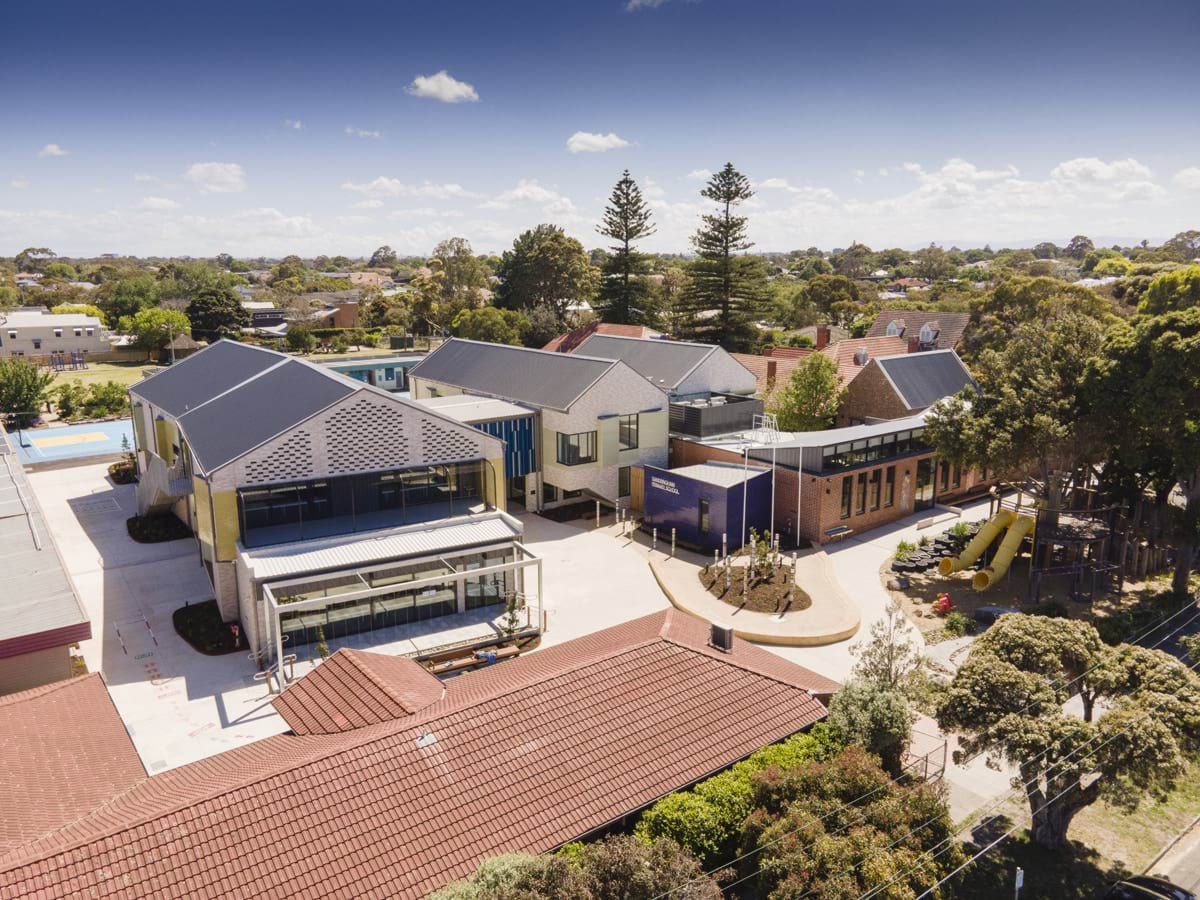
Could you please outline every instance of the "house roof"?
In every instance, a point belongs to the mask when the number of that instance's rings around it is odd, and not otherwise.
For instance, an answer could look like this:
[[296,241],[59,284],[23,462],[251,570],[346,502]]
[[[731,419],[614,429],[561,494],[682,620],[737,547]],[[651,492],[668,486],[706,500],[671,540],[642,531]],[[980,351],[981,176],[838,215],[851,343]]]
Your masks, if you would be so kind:
[[410,715],[331,735],[279,735],[147,778],[95,813],[0,858],[0,893],[7,897],[82,895],[95,897],[238,896],[248,887],[261,896],[311,896],[315,885],[327,896],[419,897],[469,872],[483,859],[500,852],[543,852],[592,832],[821,719],[825,707],[812,695],[832,693],[837,684],[736,638],[730,654],[708,646],[708,624],[671,609],[450,680],[441,699]]
[[4,813],[0,818],[0,855],[42,838],[99,809],[106,802],[146,778],[146,772],[98,673],[0,697],[0,756],[3,760]]
[[82,313],[72,313],[54,314],[44,310],[32,310],[12,309],[3,313],[0,317],[6,328],[17,329],[24,327],[100,327],[100,320],[95,316]]
[[408,716],[441,699],[444,694],[443,682],[412,659],[342,648],[311,673],[286,689],[272,704],[296,734],[335,734]]
[[178,419],[192,408],[242,383],[281,362],[284,356],[258,347],[223,339],[159,372],[131,386],[130,392]]
[[410,376],[460,388],[474,393],[565,411],[593,384],[617,364],[612,359],[597,359],[584,354],[566,354],[453,338],[443,344],[410,371]]
[[714,345],[650,339],[629,338],[595,333],[580,344],[575,352],[583,355],[606,359],[620,360],[659,387],[668,390],[674,389],[701,364],[720,349]]
[[662,338],[661,333],[645,326],[597,322],[593,322],[555,337],[541,349],[552,352],[571,353],[585,340],[594,334],[639,338]]
[[914,410],[924,409],[943,398],[957,393],[965,387],[974,384],[972,377],[954,350],[948,349],[877,358],[873,361],[885,375],[907,407]]
[[[772,388],[771,382],[773,377],[775,387],[781,386],[787,382],[795,368],[802,363],[804,356],[816,351],[810,351],[802,356],[764,356],[732,352],[731,356],[752,373],[756,380],[756,391],[760,394],[764,394]],[[774,375],[770,374],[773,367]]]
[[911,310],[905,309],[884,309],[878,315],[867,333],[868,337],[886,336],[891,321],[903,322],[904,329],[901,336],[906,339],[911,336],[917,336],[924,325],[928,323],[935,323],[938,334],[936,345],[938,349],[953,349],[958,346],[970,321],[970,313]]
[[0,427],[0,572],[3,576],[0,591],[0,659],[52,647],[60,647],[92,637],[90,621],[77,596],[24,471],[9,442],[9,436]]
[[[900,337],[885,336],[841,340],[824,348],[821,352],[833,359],[837,365],[839,380],[842,386],[846,386],[862,371],[872,358],[906,353],[908,348],[906,339]],[[856,360],[856,354],[864,348],[867,352],[867,360],[860,366]]]

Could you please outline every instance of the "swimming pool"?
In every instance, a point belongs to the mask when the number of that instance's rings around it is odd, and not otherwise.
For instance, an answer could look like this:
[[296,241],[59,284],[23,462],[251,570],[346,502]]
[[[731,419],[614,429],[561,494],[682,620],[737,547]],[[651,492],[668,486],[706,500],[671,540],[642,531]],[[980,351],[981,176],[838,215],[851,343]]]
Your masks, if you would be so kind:
[[122,451],[122,439],[128,440],[129,449],[133,448],[132,420],[124,419],[115,421],[9,432],[9,440],[24,465],[118,454]]

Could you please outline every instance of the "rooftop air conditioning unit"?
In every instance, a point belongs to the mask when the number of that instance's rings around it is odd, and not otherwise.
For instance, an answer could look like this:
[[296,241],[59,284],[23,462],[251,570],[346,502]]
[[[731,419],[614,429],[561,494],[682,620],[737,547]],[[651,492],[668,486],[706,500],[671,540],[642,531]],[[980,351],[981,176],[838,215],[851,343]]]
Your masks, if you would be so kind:
[[733,653],[733,646],[734,632],[732,628],[713,623],[711,626],[710,639],[710,643],[713,647],[726,653]]

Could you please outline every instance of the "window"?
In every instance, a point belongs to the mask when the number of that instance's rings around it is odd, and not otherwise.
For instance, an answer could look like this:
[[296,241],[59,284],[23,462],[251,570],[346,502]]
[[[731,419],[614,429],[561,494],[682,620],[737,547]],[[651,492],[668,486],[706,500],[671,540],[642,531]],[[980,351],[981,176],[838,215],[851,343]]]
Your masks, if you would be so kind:
[[34,338],[32,341],[33,348],[36,350],[41,348],[41,344],[42,342],[40,338]]
[[11,339],[16,339],[19,333],[15,330],[8,330],[8,337]]
[[618,467],[618,497],[626,497],[631,495],[631,466]]
[[849,519],[851,512],[853,489],[853,475],[845,475],[842,480],[842,492],[840,508],[840,517],[843,519]]
[[394,368],[384,368],[384,377],[386,381],[395,381],[395,372]]
[[63,334],[62,328],[53,328],[53,334],[55,338],[62,338]]
[[698,502],[698,531],[701,536],[707,535],[710,527],[710,517],[709,500],[701,497]]
[[568,435],[558,433],[557,458],[557,464],[571,466],[596,462],[596,431],[591,431]]
[[558,498],[558,490],[556,486],[548,483],[543,483],[543,488],[542,492],[543,498],[543,503],[548,503],[555,502]]
[[619,416],[618,421],[618,437],[620,450],[638,449],[639,429],[639,418],[638,414]]
[[87,327],[85,330],[88,337],[94,336],[95,329],[92,327]]
[[895,477],[896,466],[889,466],[886,470],[884,482],[883,499],[883,507],[887,508],[892,507],[894,503]]
[[855,515],[860,515],[866,512],[866,497],[867,477],[866,472],[860,472],[857,476],[857,481],[858,485],[857,492],[855,510]]
[[957,465],[953,465],[951,473],[951,489],[959,489],[961,485],[961,468]]
[[869,509],[873,511],[880,509],[881,491],[881,484],[882,470],[877,468],[871,474],[869,483],[870,489]]
[[949,470],[950,466],[946,461],[941,461],[938,467],[938,489],[943,492],[947,491],[949,487]]
[[82,337],[82,327],[77,327],[73,329],[73,333],[75,337]]

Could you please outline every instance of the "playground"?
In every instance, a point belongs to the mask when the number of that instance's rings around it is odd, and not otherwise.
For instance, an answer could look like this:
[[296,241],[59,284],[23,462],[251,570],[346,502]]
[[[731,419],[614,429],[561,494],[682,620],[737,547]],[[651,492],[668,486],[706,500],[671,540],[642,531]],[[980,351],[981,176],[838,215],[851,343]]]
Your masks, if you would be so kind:
[[90,461],[95,457],[119,455],[122,451],[123,438],[131,449],[133,445],[132,422],[128,419],[70,426],[29,429],[10,432],[10,440],[23,466],[35,466],[74,460]]

